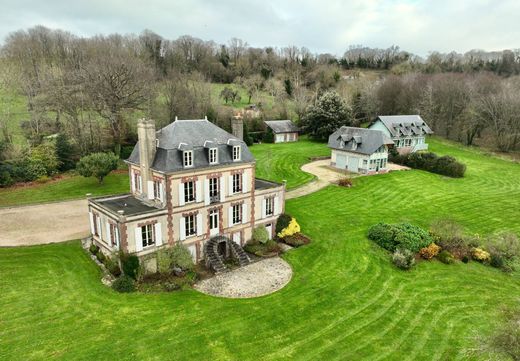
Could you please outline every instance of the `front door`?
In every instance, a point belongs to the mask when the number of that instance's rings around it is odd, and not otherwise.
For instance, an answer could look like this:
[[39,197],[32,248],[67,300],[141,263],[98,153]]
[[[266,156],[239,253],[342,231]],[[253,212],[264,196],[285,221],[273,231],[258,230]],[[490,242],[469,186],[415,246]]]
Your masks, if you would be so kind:
[[210,232],[210,236],[214,236],[219,234],[219,211],[217,210],[211,210],[209,214]]
[[218,252],[219,256],[220,256],[224,259],[228,258],[227,257],[226,250],[226,242],[224,241],[219,243],[218,244]]

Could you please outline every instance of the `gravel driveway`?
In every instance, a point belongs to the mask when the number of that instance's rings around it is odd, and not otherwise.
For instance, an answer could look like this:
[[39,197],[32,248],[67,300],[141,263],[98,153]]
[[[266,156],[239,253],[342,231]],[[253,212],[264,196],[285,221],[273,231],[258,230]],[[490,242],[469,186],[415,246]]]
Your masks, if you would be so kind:
[[200,292],[214,296],[230,298],[249,298],[263,296],[274,292],[284,287],[290,280],[292,276],[292,270],[288,263],[278,257],[264,259],[232,271],[219,274],[209,279],[203,280],[197,283],[194,287]]
[[7,208],[0,208],[0,247],[5,246],[15,246],[44,244],[64,241],[86,237],[90,234],[87,206],[87,199],[36,205]]

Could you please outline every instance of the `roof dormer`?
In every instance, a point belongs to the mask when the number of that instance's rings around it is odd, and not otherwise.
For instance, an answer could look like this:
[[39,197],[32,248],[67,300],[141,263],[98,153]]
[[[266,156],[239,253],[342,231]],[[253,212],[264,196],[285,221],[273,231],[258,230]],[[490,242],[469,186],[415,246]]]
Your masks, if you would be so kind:
[[182,163],[184,168],[189,168],[193,167],[194,163],[194,158],[193,147],[188,144],[184,143],[180,143],[178,147],[178,148],[182,153]]

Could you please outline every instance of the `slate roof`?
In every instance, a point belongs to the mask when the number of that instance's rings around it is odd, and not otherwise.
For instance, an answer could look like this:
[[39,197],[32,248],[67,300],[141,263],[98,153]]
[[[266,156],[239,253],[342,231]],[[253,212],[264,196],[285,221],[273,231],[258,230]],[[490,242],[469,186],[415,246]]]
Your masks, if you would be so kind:
[[394,137],[411,136],[420,135],[433,134],[433,132],[429,126],[424,121],[419,115],[396,115],[394,116],[380,116],[376,119],[381,120],[381,121]]
[[91,199],[92,202],[101,206],[105,208],[115,214],[120,210],[124,210],[124,215],[129,216],[144,214],[148,213],[153,212],[161,211],[161,209],[150,206],[145,204],[140,200],[136,198],[130,194],[125,194],[125,195],[107,198],[106,196],[97,198]]
[[272,120],[270,121],[265,121],[265,123],[275,134],[282,133],[291,133],[298,132],[301,130],[290,120]]
[[380,130],[342,126],[342,127],[329,136],[328,144],[329,148],[367,155],[373,154],[375,151],[383,145],[391,145],[395,143]]
[[255,190],[260,190],[273,188],[280,187],[282,184],[258,178],[255,178]]
[[[153,170],[167,173],[184,170],[182,155],[182,150],[193,150],[193,167],[188,168],[190,169],[213,167],[230,164],[238,164],[254,162],[255,160],[253,156],[244,142],[207,120],[178,120],[159,130],[156,133],[158,145],[154,159],[151,166]],[[218,147],[218,164],[212,165],[209,164],[209,144]],[[137,143],[127,161],[133,164],[139,164],[139,144]],[[232,145],[241,145],[241,157],[240,161],[232,161]]]

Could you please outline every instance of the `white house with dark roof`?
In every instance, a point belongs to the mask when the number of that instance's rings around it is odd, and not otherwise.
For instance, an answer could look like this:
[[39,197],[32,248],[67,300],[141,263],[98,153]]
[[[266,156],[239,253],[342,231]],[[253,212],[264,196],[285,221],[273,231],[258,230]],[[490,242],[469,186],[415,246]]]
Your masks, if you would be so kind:
[[361,128],[343,126],[335,132],[329,136],[328,145],[331,150],[331,165],[339,169],[346,170],[351,172],[364,174],[381,173],[387,172],[388,152],[388,147],[395,143],[381,131]]
[[231,256],[237,258],[242,265],[250,261],[241,246],[252,237],[253,228],[262,225],[273,237],[276,220],[284,209],[285,185],[255,178],[255,160],[245,143],[207,120],[198,120],[177,120],[157,132],[152,120],[140,120],[138,124],[138,142],[128,160],[131,193],[127,194],[92,198],[88,202],[91,230],[93,242],[107,254],[119,251],[135,254],[139,257],[148,272],[155,272],[157,267],[156,252],[180,242],[189,249],[195,261],[204,261],[217,271],[225,270],[224,259]]
[[428,149],[428,145],[425,140],[426,135],[434,134],[433,132],[423,119],[418,115],[397,115],[393,116],[378,116],[376,120],[373,121],[369,127],[369,129],[379,130],[383,132],[394,141],[395,146],[399,153],[409,153]]
[[273,132],[274,136],[274,143],[289,142],[293,142],[298,140],[300,129],[290,120],[272,120],[270,121],[265,121],[266,126]]

